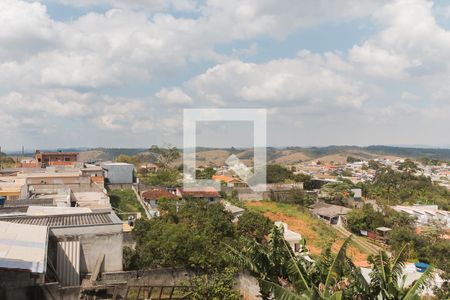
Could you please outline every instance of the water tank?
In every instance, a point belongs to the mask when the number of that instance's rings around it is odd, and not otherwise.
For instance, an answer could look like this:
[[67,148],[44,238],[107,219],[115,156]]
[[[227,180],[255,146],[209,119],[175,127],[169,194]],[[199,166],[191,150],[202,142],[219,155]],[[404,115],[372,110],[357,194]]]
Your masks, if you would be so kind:
[[0,197],[0,207],[1,207],[5,204],[6,198],[7,197],[1,196]]

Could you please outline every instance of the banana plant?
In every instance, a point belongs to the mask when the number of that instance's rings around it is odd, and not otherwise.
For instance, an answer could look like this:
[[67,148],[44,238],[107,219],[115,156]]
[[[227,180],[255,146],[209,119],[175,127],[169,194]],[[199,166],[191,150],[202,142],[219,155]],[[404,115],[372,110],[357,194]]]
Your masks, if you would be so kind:
[[372,266],[372,271],[370,275],[371,280],[370,284],[374,295],[379,299],[387,300],[396,299],[408,300],[415,299],[420,299],[419,295],[417,294],[418,290],[426,284],[432,278],[434,269],[431,265],[411,287],[405,287],[405,283],[406,275],[403,274],[405,263],[408,257],[407,244],[405,244],[397,254],[391,257],[383,250],[379,251],[378,255],[369,257],[369,262]]

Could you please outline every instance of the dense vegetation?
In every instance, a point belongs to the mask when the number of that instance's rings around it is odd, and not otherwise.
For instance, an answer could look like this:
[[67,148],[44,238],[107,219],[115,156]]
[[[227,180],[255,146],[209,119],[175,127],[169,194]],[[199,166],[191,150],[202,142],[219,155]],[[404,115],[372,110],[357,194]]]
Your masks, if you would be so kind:
[[[182,205],[177,205],[173,202],[167,201],[160,203],[161,208],[164,212],[160,218],[145,220],[137,220],[133,233],[137,243],[135,252],[128,250],[127,257],[133,258],[125,264],[125,268],[147,268],[176,266],[199,270],[223,270],[228,264],[226,260],[226,252],[221,243],[237,244],[241,235],[260,239],[267,234],[268,220],[259,215],[249,214],[245,215],[242,223],[237,226],[232,223],[233,216],[224,210],[223,205],[219,203],[209,203],[202,201],[191,200]],[[255,228],[255,224],[259,224],[263,227]]]
[[[323,251],[319,257],[314,257],[315,263],[309,257],[305,241],[300,241],[302,255],[294,256],[291,249],[284,240],[282,231],[261,214],[257,212],[246,212],[237,224],[232,222],[233,216],[225,211],[222,204],[192,200],[180,205],[167,201],[161,201],[162,217],[146,220],[138,220],[133,231],[136,242],[136,249],[124,248],[124,269],[139,269],[161,267],[183,267],[200,273],[187,283],[193,288],[192,299],[241,299],[233,289],[235,276],[238,268],[247,270],[259,280],[261,295],[268,300],[271,294],[277,299],[299,299],[303,297],[310,299],[375,299],[378,295],[383,299],[414,299],[417,290],[422,284],[431,270],[427,271],[425,277],[412,287],[404,287],[398,282],[399,271],[409,253],[405,248],[399,249],[397,259],[388,258],[384,252],[372,258],[372,281],[368,283],[364,281],[358,268],[353,265],[345,253],[350,240],[345,241],[337,255],[332,254],[330,243],[324,244]],[[388,277],[382,276],[384,271]],[[283,206],[287,204],[277,204]]]
[[310,189],[311,185],[311,176],[304,174],[293,174],[292,170],[288,169],[283,166],[275,164],[270,164],[272,165],[267,165],[266,172],[267,183],[283,183],[302,182],[305,189]]
[[10,167],[14,166],[15,162],[12,158],[6,155],[5,153],[1,152],[0,153],[0,166],[3,167]]
[[437,204],[441,209],[450,210],[450,191],[443,187],[434,184],[429,177],[423,176],[417,176],[413,174],[413,165],[407,164],[398,167],[404,171],[397,171],[387,167],[379,168],[372,183],[361,185],[366,195],[370,198],[378,200],[380,203],[389,205],[402,204]]
[[388,242],[393,250],[398,250],[406,244],[410,244],[409,252],[410,258],[430,263],[438,267],[445,272],[450,273],[450,262],[448,258],[448,253],[450,253],[450,241],[444,238],[444,224],[432,223],[427,226],[418,234],[415,227],[415,219],[404,213],[397,212],[385,206],[382,211],[374,210],[371,205],[366,205],[361,209],[355,209],[347,215],[347,227],[354,233],[359,234],[360,230],[374,231],[378,227],[385,226],[393,229],[389,233],[389,238]]
[[346,255],[346,250],[351,238],[345,241],[336,255],[332,254],[330,245],[324,248],[322,254],[313,262],[309,257],[308,250],[303,240],[300,255],[294,255],[292,249],[283,238],[282,230],[274,226],[270,233],[269,239],[265,245],[252,240],[247,240],[243,247],[238,248],[229,247],[235,262],[258,279],[262,298],[267,299],[283,299],[287,300],[296,299],[418,299],[417,291],[431,277],[432,267],[428,268],[421,278],[409,287],[404,286],[404,282],[400,279],[402,275],[402,269],[408,256],[406,245],[391,258],[384,250],[369,259],[372,269],[369,283],[364,279],[361,272]]

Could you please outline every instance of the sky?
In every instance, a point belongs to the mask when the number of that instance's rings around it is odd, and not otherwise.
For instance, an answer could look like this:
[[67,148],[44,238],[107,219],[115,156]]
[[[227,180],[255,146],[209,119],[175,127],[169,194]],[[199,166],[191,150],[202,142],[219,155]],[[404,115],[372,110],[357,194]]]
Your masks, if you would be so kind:
[[[422,145],[450,147],[450,3],[446,1],[404,0],[206,0],[44,0],[38,1],[0,0],[0,146],[6,150],[46,148],[85,147],[147,147],[154,144],[182,146],[183,110],[195,108],[262,108],[267,110],[267,139],[269,146],[384,145]],[[232,125],[225,122],[208,122],[198,130],[200,146],[249,146],[254,128],[247,122]]]

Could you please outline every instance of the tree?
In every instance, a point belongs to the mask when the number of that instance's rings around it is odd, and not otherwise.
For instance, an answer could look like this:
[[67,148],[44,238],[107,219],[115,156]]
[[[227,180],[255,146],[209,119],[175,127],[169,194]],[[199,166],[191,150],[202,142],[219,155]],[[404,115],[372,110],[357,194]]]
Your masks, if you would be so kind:
[[190,279],[188,285],[191,289],[190,299],[195,300],[205,300],[203,299],[220,300],[224,299],[231,300],[237,300],[242,298],[238,292],[234,287],[235,277],[237,273],[237,270],[233,268],[225,268],[224,271],[211,274],[207,274],[196,276]]
[[132,164],[135,165],[135,166],[140,164],[140,160],[139,157],[135,156],[131,156],[123,154],[120,154],[120,155],[116,157],[115,162],[126,163]]
[[406,300],[415,299],[420,299],[417,294],[417,291],[432,277],[433,267],[430,266],[412,286],[408,287],[404,287],[404,280],[400,280],[403,275],[404,266],[408,256],[407,245],[406,243],[395,256],[389,256],[384,250],[380,250],[378,255],[369,257],[369,261],[372,266],[372,270],[370,274],[371,282],[370,284],[373,296],[379,296],[383,299],[402,299]]
[[369,168],[376,171],[382,167],[382,164],[377,161],[373,160],[369,160],[368,163],[368,168]]
[[14,165],[15,163],[15,161],[10,157],[5,154],[6,153],[0,152],[0,168],[3,167],[10,167]]
[[149,150],[150,152],[156,155],[156,164],[161,168],[169,168],[172,163],[180,157],[180,153],[179,150],[175,147],[169,146],[166,148],[161,148],[156,145],[152,145],[150,149]]
[[139,257],[135,250],[129,247],[125,246],[123,249],[123,268],[125,271],[130,270],[134,270],[139,268]]
[[413,160],[407,159],[398,164],[398,169],[404,171],[409,174],[413,174],[414,173],[418,170],[418,168],[417,164],[412,161]]
[[348,163],[352,163],[361,161],[362,160],[351,156],[347,156],[346,162]]
[[[330,248],[323,252],[317,263],[305,259],[303,255],[296,256],[282,236],[282,229],[274,228],[271,233],[270,242],[267,246],[253,242],[251,246],[241,251],[230,247],[231,252],[237,264],[246,269],[258,279],[263,299],[270,299],[272,294],[277,299],[340,299],[343,295],[345,289],[350,286],[350,281],[346,274],[350,274],[349,270],[357,270],[346,256],[346,250],[351,238],[348,238],[343,244],[336,256],[332,256]],[[356,284],[364,284],[362,275],[352,281]]]
[[358,234],[361,230],[372,231],[376,228],[385,225],[383,213],[374,210],[371,204],[365,204],[362,209],[354,209],[348,213],[346,217],[347,221],[347,227],[353,232]]
[[312,184],[311,182],[312,178],[310,175],[302,173],[300,173],[295,175],[295,181],[304,183],[303,184],[303,186],[305,190],[312,190],[313,188]]
[[208,167],[203,170],[196,170],[196,178],[199,179],[211,179],[213,175],[215,175],[216,172],[214,168],[210,167]]
[[417,292],[431,277],[433,270],[431,266],[420,278],[409,287],[404,286],[404,281],[399,280],[403,273],[404,264],[408,256],[404,246],[396,256],[390,257],[382,250],[376,255],[369,258],[372,268],[370,275],[371,280],[368,284],[360,271],[346,255],[346,250],[351,240],[351,236],[346,239],[336,255],[332,255],[330,246],[326,247],[320,256],[314,263],[301,254],[296,256],[288,244],[282,237],[282,230],[274,228],[269,244],[265,245],[252,242],[250,246],[239,250],[229,246],[231,254],[237,264],[245,269],[258,279],[263,299],[348,299],[401,299],[405,300],[420,299]]
[[245,211],[239,219],[237,226],[237,231],[240,235],[249,239],[253,239],[257,242],[262,243],[272,227],[273,223],[269,219],[257,212]]
[[279,165],[268,165],[266,170],[267,182],[268,183],[281,183],[287,181],[285,180],[290,180],[294,179],[294,175],[291,171],[284,167]]
[[223,241],[235,243],[236,233],[232,222],[233,216],[224,209],[223,204],[197,200],[191,200],[179,205],[170,201],[160,203],[161,217],[147,220],[136,220],[133,232],[136,242],[136,250],[140,268],[169,267],[183,267],[192,269],[209,271],[214,270],[220,270],[227,266],[225,250],[220,246]]
[[180,182],[181,176],[177,169],[173,169],[166,168],[164,169],[160,169],[155,173],[149,174],[144,177],[141,177],[141,181],[146,184],[154,186],[168,186],[170,187],[179,186]]
[[288,194],[287,201],[285,202],[294,203],[300,205],[304,207],[307,207],[311,205],[316,202],[316,198],[315,194],[313,194],[309,193],[302,189],[294,188],[290,190],[289,189]]
[[321,190],[322,197],[331,202],[337,203],[339,204],[343,204],[344,200],[351,196],[352,194],[351,189],[351,185],[347,183],[341,182],[329,182],[322,187]]
[[389,168],[382,168],[377,170],[377,173],[374,179],[374,184],[379,186],[382,190],[382,194],[386,196],[388,201],[388,205],[390,204],[391,192],[393,190],[398,187],[399,178],[398,177],[395,171],[388,167]]

